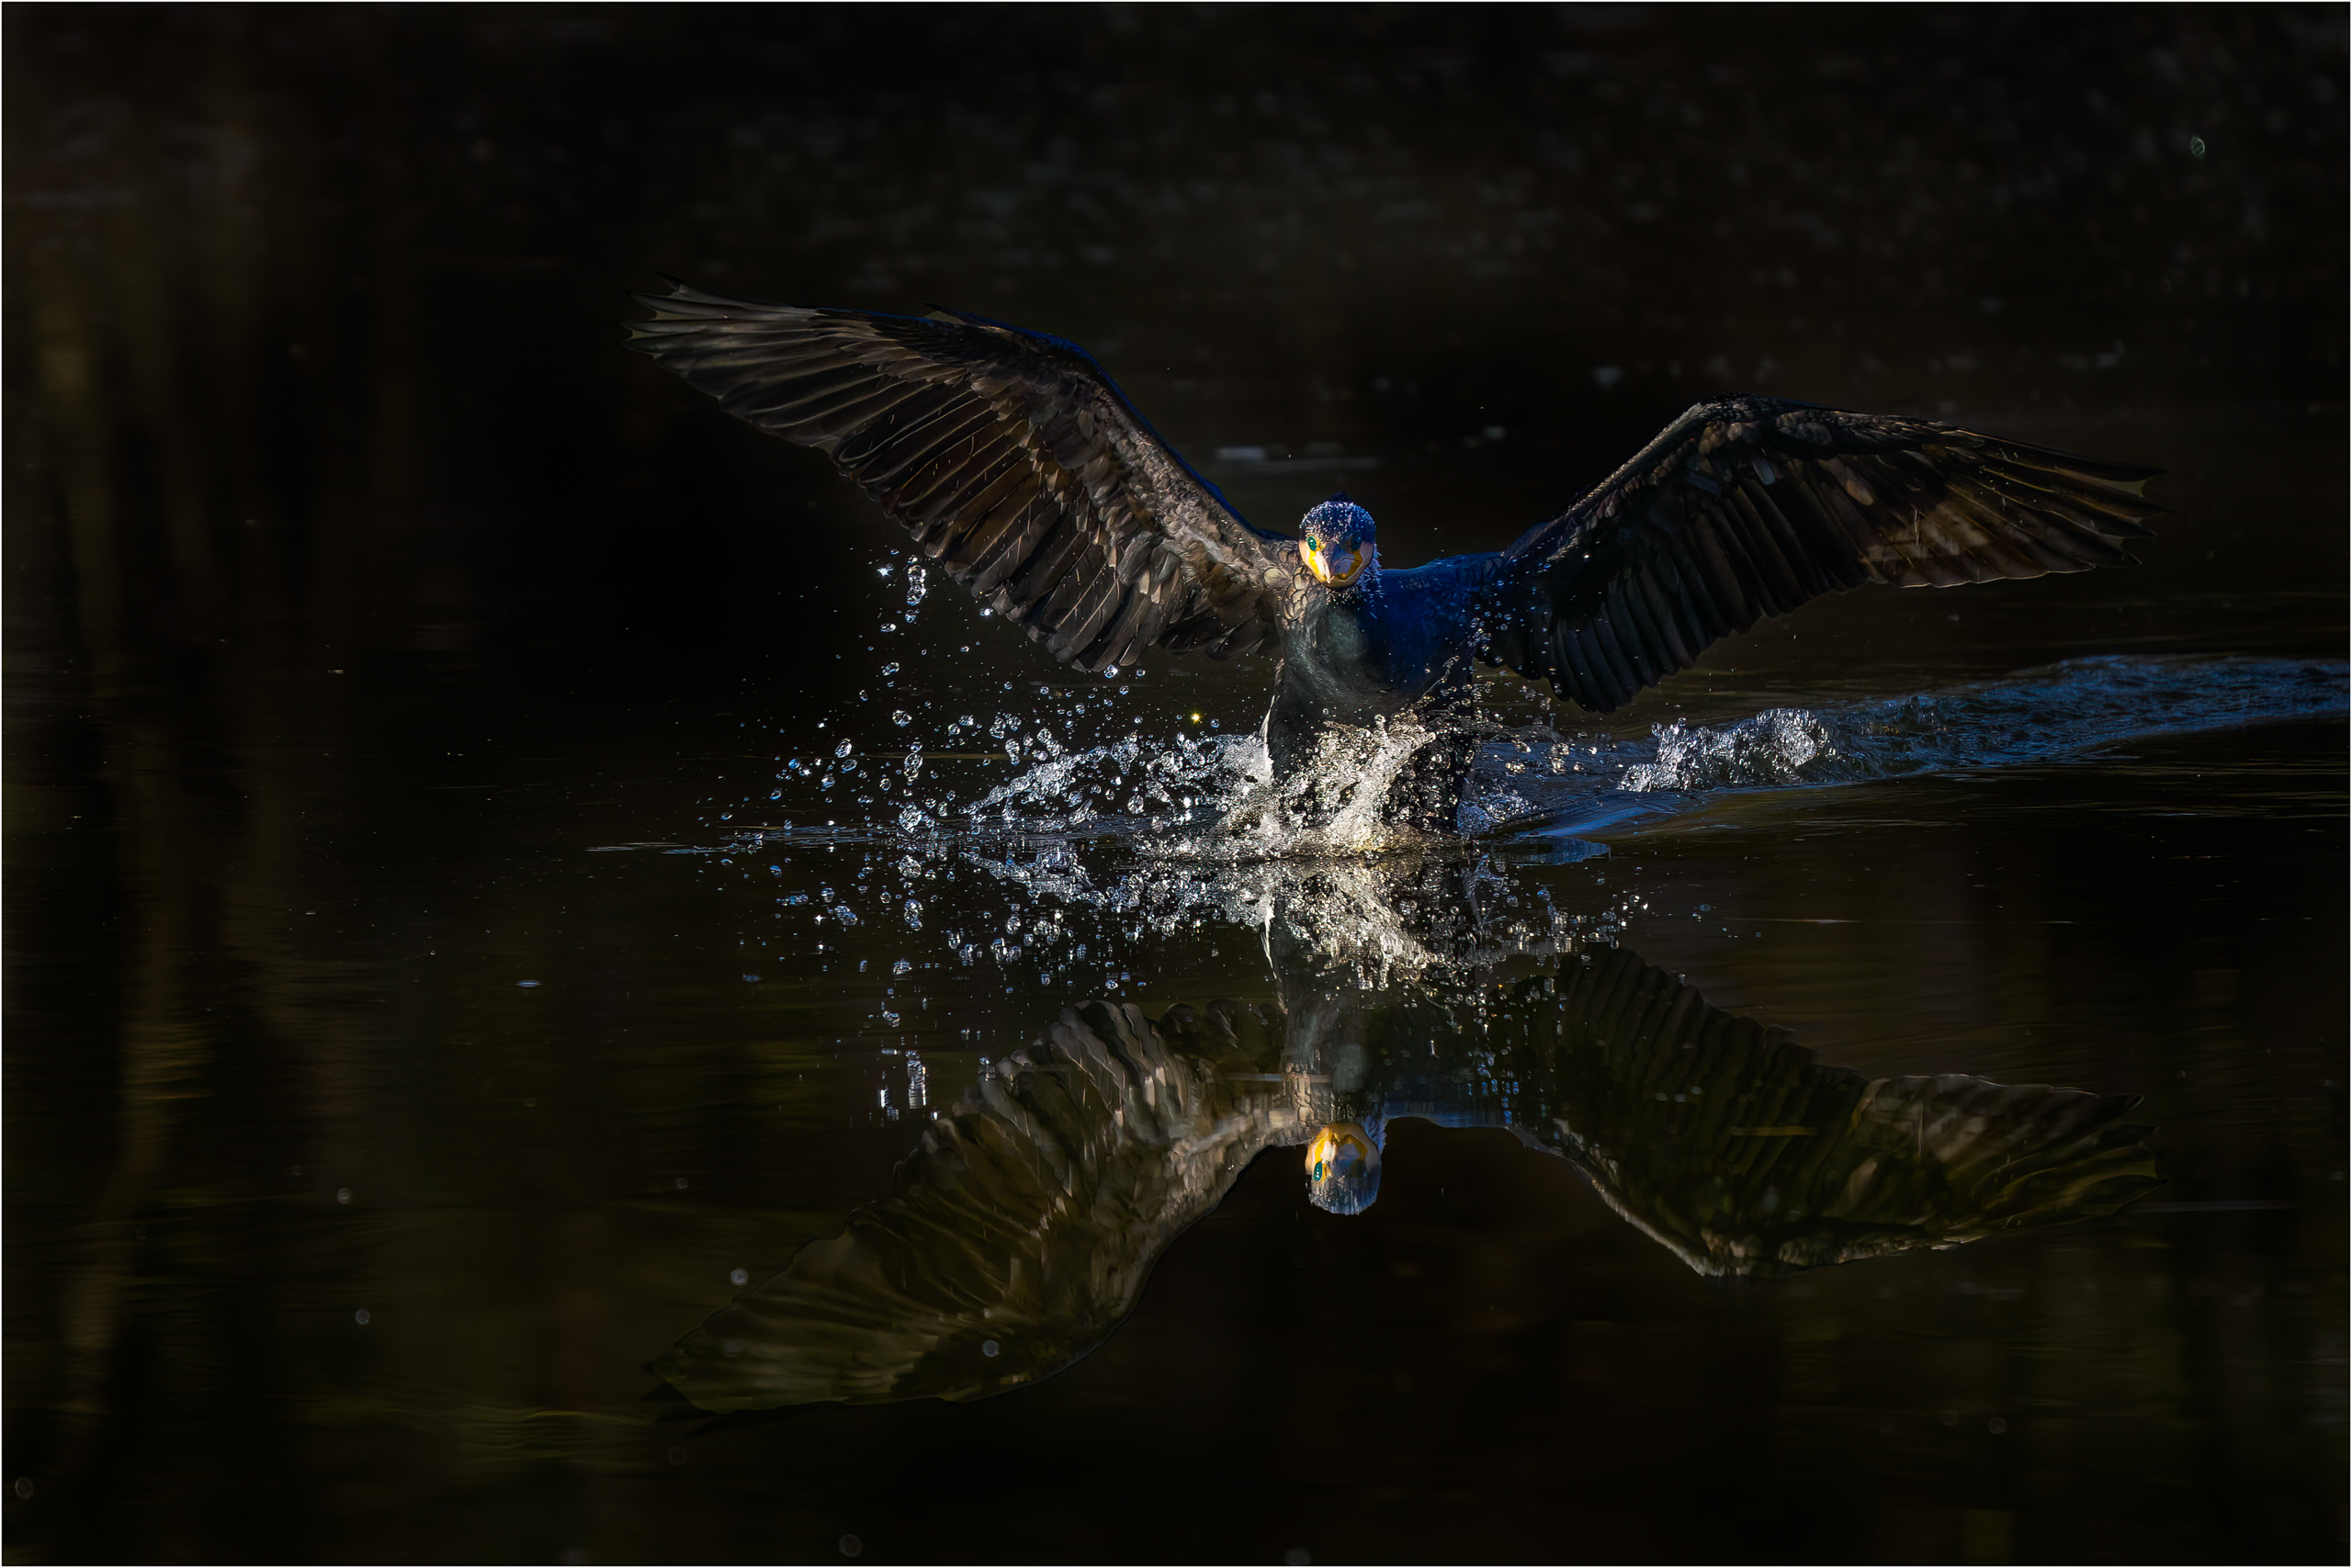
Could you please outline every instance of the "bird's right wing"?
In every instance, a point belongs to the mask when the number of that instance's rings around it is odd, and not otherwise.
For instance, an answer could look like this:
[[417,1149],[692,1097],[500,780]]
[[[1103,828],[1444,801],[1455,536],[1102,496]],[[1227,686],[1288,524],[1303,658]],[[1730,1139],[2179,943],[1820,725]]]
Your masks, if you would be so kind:
[[1272,648],[1299,568],[1295,540],[1251,527],[1158,435],[1090,356],[1069,342],[956,311],[919,318],[734,299],[678,284],[672,294],[636,296],[657,314],[631,323],[631,344],[760,430],[824,452],[902,525],[949,576],[1065,661],[1091,671],[1130,663],[1151,645],[1225,659]]
[[1541,680],[1590,711],[1613,712],[1641,690],[1691,664],[1710,644],[1827,592],[1874,582],[1898,586],[1945,586],[2132,563],[2116,539],[2147,535],[2144,521],[2165,511],[2139,493],[2157,469],[2077,457],[1920,419],[1860,413],[1752,396],[1696,405],[1559,517],[1529,532],[1494,561],[1478,609],[1479,658]]

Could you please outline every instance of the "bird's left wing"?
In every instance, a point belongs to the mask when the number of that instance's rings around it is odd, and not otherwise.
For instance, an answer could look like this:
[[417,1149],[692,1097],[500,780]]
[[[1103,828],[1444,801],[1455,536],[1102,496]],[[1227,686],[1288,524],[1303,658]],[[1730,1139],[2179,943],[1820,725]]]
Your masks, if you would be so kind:
[[678,284],[672,294],[636,296],[657,314],[634,322],[631,344],[760,430],[824,452],[882,506],[948,574],[1065,661],[1092,671],[1127,663],[1154,644],[1224,660],[1272,646],[1298,563],[1293,540],[1253,528],[1161,440],[1085,351],[1063,340],[956,311],[919,318],[734,299]]
[[1281,1077],[1224,1069],[1271,1065],[1279,1055],[1278,1022],[1257,1010],[1217,1003],[1203,1013],[1180,1006],[1154,1023],[1133,1006],[1097,1001],[1064,1013],[1045,1040],[992,1066],[956,1107],[929,1124],[883,1198],[852,1213],[841,1236],[808,1244],[783,1272],[714,1315],[652,1366],[693,1404],[713,1413],[829,1401],[863,1404],[926,1397],[961,1402],[988,1396],[1054,1374],[1098,1346],[1134,1308],[1154,1263],[1180,1234],[1210,1212],[1261,1148],[1307,1138]]
[[2133,563],[2116,539],[2148,535],[2144,521],[2165,511],[2139,493],[2157,469],[2086,458],[1916,418],[1863,414],[1779,400],[1740,397],[1695,406],[1558,518],[1532,530],[1491,563],[1478,607],[1479,658],[1541,680],[1591,711],[1612,712],[1645,688],[1692,664],[1708,645],[1822,594],[1873,582],[1900,586],[1946,586]]

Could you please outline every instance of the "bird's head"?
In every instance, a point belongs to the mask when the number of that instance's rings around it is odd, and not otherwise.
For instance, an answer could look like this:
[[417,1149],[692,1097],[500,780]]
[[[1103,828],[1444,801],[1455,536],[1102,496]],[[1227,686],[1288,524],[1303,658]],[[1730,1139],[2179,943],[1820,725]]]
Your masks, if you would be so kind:
[[1378,1196],[1382,1154],[1380,1134],[1355,1122],[1328,1124],[1319,1129],[1308,1147],[1306,1158],[1311,1201],[1326,1211],[1340,1214],[1356,1214],[1372,1205]]
[[1326,587],[1336,591],[1351,587],[1378,571],[1373,517],[1340,491],[1307,512],[1302,521],[1301,558],[1310,573]]

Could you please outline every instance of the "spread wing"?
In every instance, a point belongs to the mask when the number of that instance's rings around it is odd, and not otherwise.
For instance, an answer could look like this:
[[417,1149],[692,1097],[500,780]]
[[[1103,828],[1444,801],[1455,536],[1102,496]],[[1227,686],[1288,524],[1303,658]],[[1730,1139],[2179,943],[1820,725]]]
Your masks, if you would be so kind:
[[1224,660],[1272,645],[1297,562],[1295,541],[1251,527],[1154,432],[1086,353],[1069,342],[958,312],[918,318],[733,299],[680,285],[668,296],[636,296],[657,315],[634,322],[631,344],[760,430],[824,452],[880,504],[951,577],[1068,662],[1091,671],[1128,663],[1153,644]]
[[1743,398],[1697,405],[1561,516],[1529,532],[1494,562],[1479,611],[1481,659],[1543,680],[1589,710],[1612,712],[1646,687],[1691,664],[1711,643],[1826,593],[1870,583],[1944,586],[2134,563],[2116,538],[2147,536],[2144,520],[2166,511],[2140,495],[2155,468],[2088,459],[1919,419],[1855,413],[1779,400]]
[[1787,1033],[1713,1008],[1694,990],[1623,950],[1602,950],[1545,984],[1528,981],[1489,1022],[1494,1079],[1510,1081],[1520,1093],[1488,1116],[1577,1166],[1617,1211],[1701,1273],[1770,1276],[2112,1213],[2159,1185],[2149,1128],[2122,1121],[2134,1100],[2040,1085],[2005,1085],[1955,1074],[1872,1079],[1817,1062]]
[[881,1199],[852,1214],[842,1236],[808,1244],[780,1275],[740,1298],[657,1360],[652,1368],[700,1409],[721,1413],[831,1400],[860,1404],[927,1396],[965,1402],[1050,1376],[1097,1347],[1134,1308],[1154,1263],[1179,1235],[1212,1210],[1258,1151],[1272,1144],[1305,1141],[1288,1089],[1271,1073],[1227,1078],[1221,1066],[1261,1066],[1279,1057],[1279,1024],[1251,1010],[1216,1004],[1204,1014],[1181,1006],[1153,1024],[1135,1006],[1095,1002],[1063,1015],[1046,1041],[998,1063],[954,1111],[931,1123]]

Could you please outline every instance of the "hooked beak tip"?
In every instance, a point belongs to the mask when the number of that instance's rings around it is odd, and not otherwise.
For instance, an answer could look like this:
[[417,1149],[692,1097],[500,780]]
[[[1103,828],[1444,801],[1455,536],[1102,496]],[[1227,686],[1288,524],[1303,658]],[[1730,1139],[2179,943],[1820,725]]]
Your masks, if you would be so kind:
[[1369,554],[1360,547],[1342,554],[1335,552],[1310,550],[1302,546],[1301,555],[1311,574],[1320,582],[1328,586],[1341,587],[1353,583],[1364,572]]

